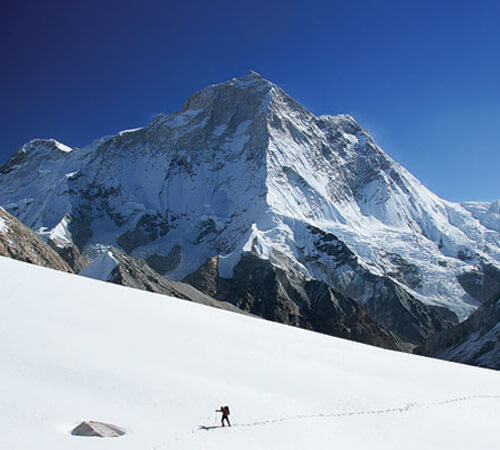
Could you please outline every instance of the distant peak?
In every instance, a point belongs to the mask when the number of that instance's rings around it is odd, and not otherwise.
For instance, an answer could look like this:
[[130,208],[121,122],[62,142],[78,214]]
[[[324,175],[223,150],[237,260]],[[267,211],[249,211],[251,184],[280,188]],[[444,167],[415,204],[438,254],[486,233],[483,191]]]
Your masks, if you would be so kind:
[[38,138],[30,141],[21,148],[21,152],[27,153],[31,152],[39,148],[44,148],[52,150],[56,149],[64,153],[70,153],[73,149],[69,147],[54,139],[38,139]]
[[223,91],[229,89],[231,90],[236,89],[262,96],[275,86],[271,81],[267,80],[255,71],[249,70],[245,75],[220,83],[211,85],[193,94],[185,103],[182,111],[190,110],[205,109],[209,104],[213,103],[214,99]]
[[229,84],[238,86],[242,87],[251,86],[263,87],[264,86],[270,87],[274,85],[271,81],[268,80],[258,73],[250,69],[246,74],[240,77],[234,78],[227,82],[222,84]]
[[248,81],[256,79],[263,79],[263,77],[258,73],[252,70],[249,70],[246,74],[239,78],[239,79],[244,81]]

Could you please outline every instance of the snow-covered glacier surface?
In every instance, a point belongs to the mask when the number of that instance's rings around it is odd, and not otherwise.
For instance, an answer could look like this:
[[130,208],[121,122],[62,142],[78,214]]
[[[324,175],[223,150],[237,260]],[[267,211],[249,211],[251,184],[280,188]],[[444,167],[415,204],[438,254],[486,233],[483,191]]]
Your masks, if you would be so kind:
[[333,234],[354,252],[360,265],[376,275],[392,277],[422,302],[449,307],[463,319],[477,306],[478,301],[465,292],[456,277],[461,273],[479,269],[486,264],[500,265],[500,220],[497,203],[451,203],[436,196],[382,150],[350,115],[315,116],[296,102],[277,86],[251,71],[243,77],[207,87],[190,97],[181,111],[156,117],[147,127],[122,132],[102,138],[81,149],[71,149],[53,140],[35,140],[25,145],[2,167],[0,175],[0,203],[11,213],[43,235],[62,241],[73,238],[67,233],[68,214],[87,230],[79,245],[88,249],[95,245],[115,245],[134,256],[162,258],[163,264],[153,268],[173,279],[180,279],[196,270],[209,257],[218,256],[220,276],[229,277],[244,251],[251,251],[283,268],[292,267],[307,277],[320,279],[338,287],[354,279],[349,266],[340,264],[332,272],[330,257],[313,246],[311,238],[311,227]]
[[[171,298],[104,283],[0,257],[3,291],[0,307],[1,408],[0,421],[0,447],[11,450],[44,449],[58,450],[97,449],[189,450],[194,449],[294,449],[369,448],[375,450],[469,449],[498,449],[497,423],[500,412],[500,373],[492,371],[385,350]],[[74,437],[68,432],[82,420],[97,420],[126,428],[126,436],[109,439]],[[232,428],[199,429],[199,425],[216,426],[215,410],[225,403],[231,407]]]

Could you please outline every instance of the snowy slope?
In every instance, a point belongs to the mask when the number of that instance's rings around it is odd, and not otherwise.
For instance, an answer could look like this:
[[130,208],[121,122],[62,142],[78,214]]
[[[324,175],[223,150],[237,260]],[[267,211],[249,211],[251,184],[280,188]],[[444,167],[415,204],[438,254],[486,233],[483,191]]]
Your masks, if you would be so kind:
[[473,216],[479,220],[485,227],[490,229],[494,231],[500,232],[500,200],[491,203],[485,202],[466,202],[462,203],[463,207],[473,214]]
[[[0,446],[9,450],[44,449],[58,450],[87,449],[235,449],[329,449],[333,448],[408,449],[497,449],[500,443],[496,426],[500,412],[500,373],[492,371],[388,351],[166,297],[117,286],[0,258],[3,293],[0,303],[0,384],[3,388],[0,400]],[[112,439],[74,438],[67,432],[81,420],[100,420],[122,426],[129,431],[124,437]],[[197,430],[199,425],[214,425],[214,410],[226,402],[232,407],[232,429]]]
[[[38,232],[62,240],[72,239],[83,250],[98,244],[118,246],[130,254],[154,261],[153,269],[173,279],[181,279],[197,270],[210,257],[219,256],[218,274],[228,279],[244,253],[250,251],[282,268],[296,271],[308,278],[321,280],[361,303],[367,302],[373,290],[352,266],[333,261],[330,255],[314,247],[311,226],[337,237],[355,253],[360,267],[371,274],[389,278],[423,303],[448,307],[463,320],[482,301],[464,290],[457,277],[464,272],[481,269],[484,264],[500,265],[500,241],[498,205],[458,204],[440,199],[385,153],[350,115],[315,116],[289,97],[282,89],[251,71],[245,76],[205,88],[189,98],[181,111],[156,117],[148,126],[99,139],[84,148],[70,150],[53,140],[35,140],[25,145],[0,170],[0,204]],[[83,232],[74,237],[66,225],[68,214]]]
[[109,282],[124,286],[156,293],[191,301],[235,312],[245,313],[230,303],[216,300],[206,295],[199,291],[190,284],[168,280],[150,268],[146,262],[139,258],[134,258],[115,248],[110,247],[100,248],[101,254],[94,259],[89,265],[79,272],[79,275],[97,280]]

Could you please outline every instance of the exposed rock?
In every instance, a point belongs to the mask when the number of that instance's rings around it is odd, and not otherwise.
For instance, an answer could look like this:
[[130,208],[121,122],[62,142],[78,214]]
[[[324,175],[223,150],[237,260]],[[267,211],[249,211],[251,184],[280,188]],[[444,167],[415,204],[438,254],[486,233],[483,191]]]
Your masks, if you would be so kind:
[[166,279],[156,272],[143,260],[139,258],[134,258],[115,248],[109,248],[88,266],[80,272],[80,275],[102,280],[129,287],[170,296],[239,313],[243,312],[232,304],[214,299],[190,285],[185,283],[172,281]]
[[55,241],[50,238],[47,242],[61,257],[64,261],[68,263],[75,273],[77,273],[89,264],[84,256],[82,255],[77,247],[73,245],[67,245],[61,246]]
[[139,220],[134,230],[132,231],[127,231],[118,237],[118,243],[128,254],[136,248],[167,234],[170,228],[167,219],[160,214],[144,214]]
[[181,247],[178,245],[174,245],[170,252],[169,252],[167,256],[163,256],[155,254],[150,255],[146,257],[146,261],[150,267],[162,275],[175,269],[179,264],[181,260]]
[[421,282],[418,267],[414,264],[410,263],[400,256],[394,253],[388,253],[384,252],[384,256],[388,262],[389,268],[386,275],[400,282],[413,289],[419,286]]
[[439,334],[430,337],[413,351],[417,354],[424,355],[457,362],[500,370],[500,295],[497,298],[484,303],[465,321]]
[[164,236],[169,232],[170,227],[167,219],[158,213],[159,214],[144,214],[139,220],[133,231],[127,231],[118,237],[118,244],[128,253],[140,246],[157,239],[162,236]]
[[126,433],[125,429],[112,424],[95,421],[84,421],[75,427],[70,433],[75,436],[90,437],[98,437],[105,438],[118,437],[123,435]]
[[325,283],[313,280],[309,281],[298,273],[291,271],[287,272],[272,265],[269,261],[261,259],[250,253],[245,253],[234,269],[234,275],[230,280],[217,275],[217,260],[212,258],[196,272],[185,279],[204,292],[210,292],[215,298],[233,303],[241,309],[264,318],[344,338],[392,349],[401,349],[406,348],[399,340],[376,321],[370,318],[360,305],[336,292]]
[[69,234],[74,245],[78,248],[83,248],[86,244],[93,234],[92,229],[82,220],[78,219],[71,215],[67,214],[65,218],[68,224],[67,226]]
[[363,305],[367,312],[404,341],[414,346],[431,335],[449,328],[458,323],[458,318],[453,312],[443,307],[427,305],[417,300],[402,286],[395,283],[391,280],[384,277],[366,276],[367,289],[373,288],[372,294]]
[[[337,291],[363,305],[368,313],[385,327],[390,330],[409,346],[414,346],[433,334],[448,328],[458,323],[458,319],[455,314],[446,308],[425,304],[415,298],[405,285],[398,283],[398,280],[410,279],[416,280],[418,276],[417,269],[406,263],[400,257],[385,254],[383,257],[392,261],[391,271],[384,276],[374,274],[363,265],[349,247],[334,235],[309,226],[314,247],[302,256],[306,264],[313,268],[319,267],[327,276],[326,281]],[[395,274],[396,267],[401,271]]]
[[485,302],[494,298],[500,294],[500,270],[496,267],[490,264],[486,264],[479,268],[459,274],[457,278],[464,289],[474,298],[480,302]]
[[184,282],[188,283],[203,292],[212,297],[214,297],[217,293],[218,267],[218,257],[207,258],[207,261],[197,270],[183,279]]
[[34,232],[0,207],[0,255],[46,267],[48,267],[66,272],[73,273],[72,268],[46,243]]
[[149,242],[150,240],[147,234],[140,230],[141,229],[137,229],[133,231],[127,231],[120,235],[117,240],[118,244],[127,252],[130,252],[136,248]]
[[75,218],[70,214],[66,214],[53,230],[40,229],[38,234],[68,263],[75,272],[78,272],[86,266],[88,262],[84,256],[80,252],[79,246],[84,246],[92,236],[92,232],[89,227],[79,220]]

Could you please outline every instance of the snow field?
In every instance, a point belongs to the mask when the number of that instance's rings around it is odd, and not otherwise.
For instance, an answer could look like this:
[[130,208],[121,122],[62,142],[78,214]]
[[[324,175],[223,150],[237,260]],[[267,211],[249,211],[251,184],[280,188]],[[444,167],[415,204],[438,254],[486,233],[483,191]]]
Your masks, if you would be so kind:
[[[500,409],[500,376],[497,372],[388,351],[184,301],[109,284],[0,257],[0,270],[3,292],[0,304],[0,387],[0,448],[25,450],[41,448],[55,450],[90,449],[181,449],[330,449],[335,448],[366,449],[497,449],[500,443],[496,430]],[[67,432],[81,420],[98,420],[124,427],[129,434],[115,439],[75,438]],[[199,425],[215,425],[215,410],[224,403],[231,406],[232,429],[197,430]]]

